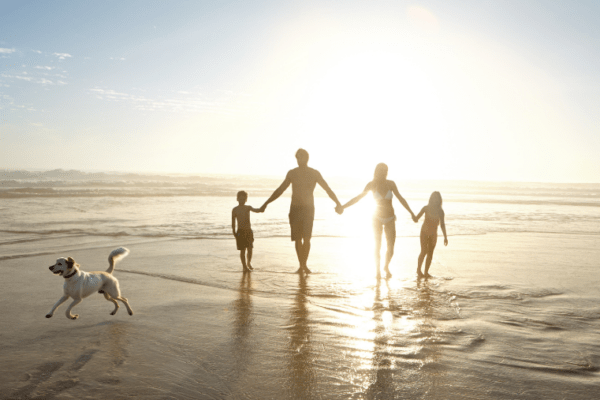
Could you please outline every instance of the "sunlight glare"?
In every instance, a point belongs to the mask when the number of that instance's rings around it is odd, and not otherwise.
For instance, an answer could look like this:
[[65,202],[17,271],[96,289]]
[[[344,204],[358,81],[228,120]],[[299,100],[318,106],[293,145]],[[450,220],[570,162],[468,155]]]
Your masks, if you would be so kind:
[[445,121],[436,89],[426,72],[408,55],[397,52],[373,51],[357,51],[338,60],[315,77],[303,106],[300,130],[304,138],[313,138],[307,142],[315,148],[321,148],[330,155],[340,151],[357,156],[356,162],[340,171],[334,158],[330,158],[332,165],[325,166],[341,175],[354,176],[364,169],[371,170],[379,162],[386,162],[392,167],[396,164],[402,167],[418,163],[419,154],[403,149],[420,148],[424,139],[437,140],[445,134]]

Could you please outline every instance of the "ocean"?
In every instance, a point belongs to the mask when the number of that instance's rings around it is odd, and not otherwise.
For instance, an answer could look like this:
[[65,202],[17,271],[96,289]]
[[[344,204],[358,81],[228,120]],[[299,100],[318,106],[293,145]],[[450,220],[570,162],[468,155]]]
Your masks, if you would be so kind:
[[[256,269],[250,276],[243,275],[231,229],[231,213],[238,189],[249,192],[248,204],[258,208],[282,180],[274,177],[203,176],[97,173],[74,171],[23,172],[0,171],[0,268],[5,272],[16,265],[48,275],[56,297],[29,295],[3,291],[8,317],[17,321],[17,308],[43,309],[26,324],[15,323],[1,330],[0,360],[3,366],[30,365],[27,380],[13,371],[0,380],[5,398],[33,398],[43,393],[60,398],[94,398],[101,387],[118,397],[137,395],[147,398],[256,398],[346,399],[350,398],[595,399],[600,388],[600,270],[600,184],[575,184],[449,181],[395,181],[415,214],[426,204],[432,190],[442,192],[449,243],[438,240],[429,279],[416,279],[420,227],[395,200],[398,237],[389,280],[375,280],[370,214],[374,204],[369,197],[337,216],[333,203],[320,188],[316,192],[316,213],[309,267],[314,271],[305,278],[292,273],[298,268],[288,226],[289,191],[269,206],[264,214],[251,214],[255,238],[253,263]],[[60,295],[60,281],[46,270],[57,257],[75,254],[104,257],[117,245],[128,246],[132,253],[114,272],[122,282],[130,279],[128,297],[134,310],[158,296],[140,288],[159,287],[167,281],[181,288],[174,298],[163,291],[164,321],[150,321],[149,313],[127,317],[123,309],[115,322],[94,324],[135,342],[130,333],[144,324],[153,325],[143,339],[152,356],[133,348],[123,352],[119,373],[129,376],[112,384],[91,375],[54,389],[35,377],[37,360],[48,368],[56,354],[34,345],[23,346],[22,334],[36,324],[51,323],[62,334],[83,321],[66,321],[60,309],[50,323],[43,316]],[[361,192],[366,182],[345,178],[332,178],[327,181],[343,203]],[[229,306],[197,308],[209,301],[231,295]],[[90,307],[87,318],[106,302],[85,300],[78,308]],[[54,339],[32,335],[31,344]],[[149,359],[165,361],[169,368],[153,365]],[[132,292],[133,279],[145,285]],[[91,366],[97,374],[114,374]],[[182,322],[171,319],[174,312]]]

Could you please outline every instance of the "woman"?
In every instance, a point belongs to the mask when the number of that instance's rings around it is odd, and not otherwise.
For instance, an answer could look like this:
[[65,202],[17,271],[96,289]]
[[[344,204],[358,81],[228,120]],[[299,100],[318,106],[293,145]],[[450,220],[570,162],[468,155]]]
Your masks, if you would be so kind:
[[388,168],[386,164],[381,163],[376,166],[373,180],[367,184],[363,192],[343,205],[340,211],[356,203],[364,197],[369,191],[373,192],[373,196],[377,205],[373,218],[373,227],[375,239],[375,257],[377,272],[377,278],[380,278],[380,255],[382,232],[385,231],[387,245],[386,260],[384,269],[386,273],[386,278],[390,278],[392,275],[389,270],[389,265],[394,252],[395,238],[396,238],[395,223],[396,219],[392,202],[394,194],[402,205],[411,215],[414,220],[415,216],[408,204],[398,191],[396,184],[392,181],[387,179]]

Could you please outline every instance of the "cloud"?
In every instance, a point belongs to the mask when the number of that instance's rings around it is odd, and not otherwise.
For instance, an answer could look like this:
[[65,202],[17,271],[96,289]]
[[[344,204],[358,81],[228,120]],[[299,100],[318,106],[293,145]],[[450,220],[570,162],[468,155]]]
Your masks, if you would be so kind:
[[52,54],[56,56],[60,59],[63,60],[67,58],[72,58],[72,55],[71,55],[67,53],[54,53]]
[[8,53],[8,54],[12,53],[16,51],[13,47],[13,49],[4,48],[0,48],[0,53],[6,53],[4,54]]
[[51,70],[57,67],[45,66],[35,66],[34,68],[36,69]]
[[134,109],[142,111],[162,111],[192,113],[204,112],[235,113],[236,109],[225,105],[230,103],[229,98],[214,100],[210,100],[199,95],[190,93],[186,94],[180,93],[182,96],[154,98],[118,92],[114,90],[98,88],[94,88],[89,91],[99,99],[114,102],[126,102],[131,104]]
[[38,78],[30,76],[18,75],[12,75],[2,74],[1,76],[5,78],[16,79],[38,84],[47,85],[53,85],[56,84],[52,81],[45,78]]

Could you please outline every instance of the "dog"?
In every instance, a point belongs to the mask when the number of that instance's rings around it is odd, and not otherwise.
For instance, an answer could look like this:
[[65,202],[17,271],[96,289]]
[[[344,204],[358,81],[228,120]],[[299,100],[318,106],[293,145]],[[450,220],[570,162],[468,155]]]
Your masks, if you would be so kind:
[[121,247],[112,251],[108,257],[109,267],[105,272],[85,272],[79,269],[79,266],[72,257],[64,258],[58,258],[55,264],[49,267],[50,271],[55,274],[62,276],[65,280],[63,288],[64,294],[53,307],[51,311],[46,315],[46,318],[51,318],[57,308],[71,297],[73,301],[68,307],[66,311],[66,317],[73,320],[77,319],[78,315],[71,314],[71,310],[85,298],[96,292],[103,294],[105,299],[113,303],[115,307],[110,314],[115,315],[119,308],[117,300],[121,301],[127,308],[129,315],[133,315],[133,311],[130,306],[127,299],[121,296],[118,280],[112,274],[116,263],[129,254],[129,250],[123,247]]

